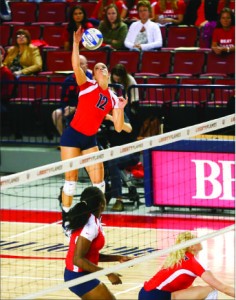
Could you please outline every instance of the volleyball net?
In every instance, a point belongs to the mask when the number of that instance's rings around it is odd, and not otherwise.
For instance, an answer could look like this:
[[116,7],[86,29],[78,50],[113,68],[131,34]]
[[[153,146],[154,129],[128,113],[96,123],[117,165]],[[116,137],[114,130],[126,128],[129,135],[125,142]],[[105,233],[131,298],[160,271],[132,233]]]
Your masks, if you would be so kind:
[[[105,282],[118,299],[137,299],[137,294],[144,281],[154,275],[164,258],[170,252],[200,242],[204,243],[205,249],[201,255],[213,267],[218,262],[217,270],[220,275],[224,264],[228,265],[223,267],[232,277],[234,272],[232,261],[234,250],[235,169],[234,140],[233,133],[235,121],[235,114],[224,117],[120,146],[83,156],[42,166],[14,174],[1,177],[1,278],[1,299],[74,299],[74,295],[69,291],[68,287],[97,277]],[[99,162],[105,162],[139,151],[144,168],[144,178],[138,182],[137,190],[140,195],[141,202],[139,207],[128,206],[124,213],[111,213],[111,203],[107,207],[102,218],[106,235],[106,245],[102,252],[110,254],[132,255],[136,259],[122,264],[110,263],[102,263],[103,270],[66,283],[63,282],[64,262],[68,247],[68,239],[62,234],[61,221],[61,214],[57,198],[61,187],[64,183],[64,172],[78,168],[81,174],[73,204],[79,201],[79,197],[84,188],[91,185],[83,170],[87,166]],[[186,243],[173,246],[178,233],[189,230],[196,234],[197,238]],[[118,272],[122,274],[123,285],[111,286],[104,275],[112,272]],[[226,250],[231,259],[230,264],[220,254]],[[216,255],[209,250],[215,248]]]

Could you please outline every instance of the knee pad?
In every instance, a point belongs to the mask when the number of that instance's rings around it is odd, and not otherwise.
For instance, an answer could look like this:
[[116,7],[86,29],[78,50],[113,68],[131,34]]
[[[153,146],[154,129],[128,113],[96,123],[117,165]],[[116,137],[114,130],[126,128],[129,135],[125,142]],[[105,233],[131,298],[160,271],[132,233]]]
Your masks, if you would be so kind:
[[64,194],[68,196],[72,196],[74,195],[76,190],[76,186],[77,182],[75,181],[68,181],[66,179],[63,187],[63,190]]
[[93,183],[93,186],[99,188],[104,194],[105,192],[105,181],[103,181],[99,183]]

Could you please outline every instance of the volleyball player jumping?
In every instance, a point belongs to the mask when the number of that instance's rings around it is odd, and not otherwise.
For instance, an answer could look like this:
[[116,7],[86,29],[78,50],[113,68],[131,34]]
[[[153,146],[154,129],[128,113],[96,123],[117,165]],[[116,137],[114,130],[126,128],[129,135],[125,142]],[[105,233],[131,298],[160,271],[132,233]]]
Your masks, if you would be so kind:
[[[78,98],[78,102],[75,114],[70,124],[65,130],[62,135],[60,144],[61,152],[61,159],[64,160],[99,151],[96,135],[101,124],[107,113],[112,112],[115,130],[121,132],[124,122],[124,108],[128,101],[122,97],[118,97],[108,88],[109,78],[108,70],[106,65],[102,63],[97,63],[94,68],[94,80],[88,79],[80,66],[79,46],[82,36],[83,31],[80,26],[74,34],[72,56],[72,65],[75,75],[77,83],[81,89]],[[78,169],[65,172],[65,182],[60,194],[59,199],[62,210],[63,227],[66,235],[66,230],[67,222],[66,217],[71,207],[76,188],[78,177]],[[86,167],[88,174],[93,185],[98,187],[104,192],[105,188],[103,163],[98,163]]]

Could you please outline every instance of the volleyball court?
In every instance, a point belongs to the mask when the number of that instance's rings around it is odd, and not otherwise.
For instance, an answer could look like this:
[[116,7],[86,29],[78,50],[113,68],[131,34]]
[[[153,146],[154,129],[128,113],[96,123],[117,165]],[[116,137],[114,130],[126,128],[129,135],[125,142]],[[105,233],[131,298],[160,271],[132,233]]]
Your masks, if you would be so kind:
[[[234,154],[230,153],[227,142],[232,138],[228,134],[235,122],[235,114],[225,117],[149,138],[119,147],[103,150],[96,154],[92,154],[28,170],[15,174],[3,176],[1,181],[1,299],[77,299],[67,288],[92,278],[100,278],[115,295],[117,299],[136,299],[143,282],[156,273],[167,254],[174,249],[173,245],[176,237],[180,232],[190,230],[197,235],[196,239],[187,242],[188,246],[197,242],[202,242],[204,249],[200,255],[217,277],[229,284],[234,285],[234,214],[234,201],[225,197],[235,197],[234,178],[235,171]],[[145,170],[144,186],[145,200],[139,208],[122,213],[111,213],[108,207],[104,213],[102,219],[106,236],[106,245],[102,253],[129,255],[135,256],[134,260],[122,264],[110,263],[102,263],[104,270],[90,274],[75,281],[64,283],[63,276],[66,255],[68,248],[68,240],[63,234],[61,226],[61,215],[57,198],[64,179],[64,172],[77,168],[81,169],[95,162],[104,161],[135,152],[142,152]],[[206,199],[214,208],[211,215],[202,214],[200,206],[195,210],[188,207],[189,203],[181,203],[180,199],[190,199],[189,186],[194,184],[192,177],[186,178],[182,189],[178,188],[179,182],[175,180],[177,169],[170,167],[175,164],[183,165],[187,155],[183,150],[177,157],[173,146],[177,142],[184,142],[185,148],[189,149],[188,143],[199,140],[199,134],[202,140],[217,137],[212,133],[221,131],[217,138],[226,143],[213,143],[212,149],[208,148],[207,152],[212,154],[212,161],[208,155],[208,163],[213,169],[218,167],[213,162],[216,153],[224,153],[224,160],[228,162],[223,173],[223,157],[219,156],[222,174],[210,180],[217,186],[216,190],[222,189],[215,206],[213,197]],[[158,165],[155,154],[151,154],[154,165],[145,166],[147,162],[146,152],[168,145],[168,154],[164,163],[168,165],[167,174],[162,174],[161,178],[166,178],[166,183],[160,182],[154,170]],[[157,204],[146,203],[146,199],[152,197],[154,202],[158,203],[160,197],[174,198],[178,201],[174,210],[169,210],[170,205],[160,211]],[[104,275],[113,272],[122,274],[123,285],[112,286]],[[79,197],[84,188],[91,184],[87,181],[79,180],[74,204],[79,201]],[[231,299],[223,294],[219,294],[219,299]],[[176,192],[173,197],[169,181]],[[161,195],[155,188],[156,184],[161,191]],[[220,177],[223,181],[223,185],[219,186]],[[177,246],[184,248],[187,243]],[[202,284],[201,279],[195,282]],[[231,195],[227,188],[231,187]],[[205,175],[211,178],[210,174]]]

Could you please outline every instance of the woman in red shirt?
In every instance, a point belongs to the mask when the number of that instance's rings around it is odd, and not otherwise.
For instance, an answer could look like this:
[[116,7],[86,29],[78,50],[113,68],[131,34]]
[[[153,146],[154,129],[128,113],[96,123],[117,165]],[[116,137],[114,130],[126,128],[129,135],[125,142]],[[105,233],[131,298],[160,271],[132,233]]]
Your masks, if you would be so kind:
[[[202,249],[202,245],[198,242],[197,244],[172,252],[169,255],[166,259],[160,271],[159,271],[149,280],[145,282],[143,287],[139,293],[139,300],[151,300],[160,299],[164,300],[185,299],[193,300],[202,299],[217,299],[217,290],[218,290],[229,296],[234,297],[235,293],[234,288],[223,283],[214,277],[214,275],[201,264],[196,257]],[[196,237],[191,232],[187,231],[179,234],[176,240],[175,244],[180,244]],[[201,277],[204,282],[208,284],[207,286],[191,286],[197,277]]]
[[[112,262],[117,261],[121,263],[132,259],[131,257],[119,255],[100,254],[100,250],[105,246],[105,238],[100,218],[106,206],[106,202],[105,197],[101,190],[96,187],[88,187],[82,192],[80,201],[71,210],[68,217],[70,222],[71,233],[69,248],[66,259],[66,266],[64,276],[65,281],[72,280],[103,269],[104,268],[98,266],[98,261],[107,262]],[[96,279],[92,279],[84,283],[75,285],[69,288],[71,291],[83,299],[92,299],[96,300],[100,299],[115,300],[114,296],[110,291],[105,284]],[[111,273],[106,275],[109,281],[114,285],[123,283],[122,282],[118,273]]]
[[215,53],[219,55],[223,53],[226,53],[235,52],[235,32],[234,19],[234,15],[231,9],[229,8],[225,8],[221,11],[219,20],[216,27],[213,32],[212,41],[212,49]]
[[178,25],[182,23],[185,12],[186,6],[184,1],[182,0],[159,0],[156,4],[154,8],[155,12],[155,21],[162,25],[160,26],[173,25]]

